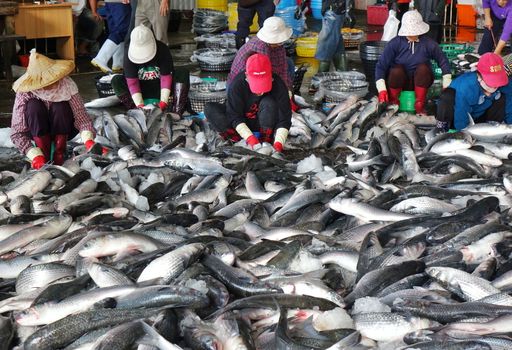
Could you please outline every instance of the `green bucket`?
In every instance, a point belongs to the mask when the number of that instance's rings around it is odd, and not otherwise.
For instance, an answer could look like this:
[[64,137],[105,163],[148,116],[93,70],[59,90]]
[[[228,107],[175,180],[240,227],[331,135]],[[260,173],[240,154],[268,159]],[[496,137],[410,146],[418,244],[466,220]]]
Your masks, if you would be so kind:
[[414,108],[415,100],[415,92],[413,91],[402,91],[399,98],[400,103],[399,110],[400,111],[405,112],[409,112],[414,113],[415,111],[415,106]]

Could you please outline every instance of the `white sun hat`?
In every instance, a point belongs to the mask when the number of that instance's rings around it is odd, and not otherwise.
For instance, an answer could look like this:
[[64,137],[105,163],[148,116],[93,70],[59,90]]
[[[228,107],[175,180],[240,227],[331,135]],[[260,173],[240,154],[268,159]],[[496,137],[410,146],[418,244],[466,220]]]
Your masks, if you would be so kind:
[[422,17],[420,13],[416,10],[412,10],[407,12],[403,15],[401,23],[401,27],[398,33],[399,36],[417,36],[422,35],[428,32],[430,28],[428,24],[424,22]]
[[128,58],[134,63],[139,64],[143,64],[149,61],[155,57],[157,50],[156,40],[151,30],[147,27],[141,24],[133,29],[130,35],[130,42],[128,50]]
[[257,33],[257,37],[261,40],[268,44],[279,44],[284,42],[290,38],[293,32],[292,28],[287,27],[284,21],[279,17],[274,16],[267,18],[264,22],[263,26]]

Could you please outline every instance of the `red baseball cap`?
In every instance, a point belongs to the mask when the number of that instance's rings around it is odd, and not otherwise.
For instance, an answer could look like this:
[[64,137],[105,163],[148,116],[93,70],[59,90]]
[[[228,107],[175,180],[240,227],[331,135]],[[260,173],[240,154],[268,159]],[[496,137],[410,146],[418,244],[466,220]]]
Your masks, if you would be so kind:
[[270,60],[268,56],[263,54],[254,54],[247,59],[246,66],[246,75],[249,86],[252,93],[258,94],[265,93],[269,92],[272,88],[272,68]]
[[494,88],[498,88],[504,86],[508,84],[508,78],[505,70],[504,65],[503,59],[499,55],[492,53],[484,53],[480,58],[477,65],[477,71],[481,74],[482,78],[486,84],[490,87]]

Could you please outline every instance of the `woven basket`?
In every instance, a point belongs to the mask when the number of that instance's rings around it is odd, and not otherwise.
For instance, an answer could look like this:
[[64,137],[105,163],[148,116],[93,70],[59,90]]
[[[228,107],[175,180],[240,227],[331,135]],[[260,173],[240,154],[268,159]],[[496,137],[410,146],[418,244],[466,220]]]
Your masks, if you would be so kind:
[[206,48],[204,49],[199,49],[195,51],[193,56],[197,61],[201,70],[211,72],[216,72],[229,71],[234,60],[237,50],[235,49],[222,49]]
[[217,64],[212,64],[200,61],[199,62],[199,66],[201,70],[201,71],[214,72],[223,72],[230,71],[231,67],[233,61]]
[[213,102],[224,103],[227,98],[226,91],[218,92],[203,92],[191,90],[188,97],[191,107],[194,112],[199,113],[204,111],[205,104],[208,102]]
[[368,82],[359,80],[339,79],[332,80],[325,80],[320,83],[320,90],[322,90],[324,94],[326,102],[332,102],[337,103],[341,102],[349,96],[354,95],[361,97],[365,96],[368,92]]
[[342,34],[344,42],[344,45],[346,49],[354,49],[358,48],[364,36],[364,32],[361,30],[355,29],[343,28],[342,30]]

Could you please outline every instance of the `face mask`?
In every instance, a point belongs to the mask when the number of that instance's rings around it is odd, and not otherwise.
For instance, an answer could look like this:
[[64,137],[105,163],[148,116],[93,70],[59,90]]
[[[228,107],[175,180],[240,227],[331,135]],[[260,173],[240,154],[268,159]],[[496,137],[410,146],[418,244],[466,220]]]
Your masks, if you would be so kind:
[[478,79],[479,82],[482,88],[487,92],[492,94],[492,93],[496,92],[498,88],[489,87],[483,80],[484,79]]

